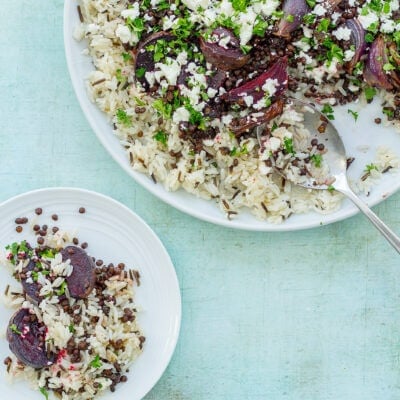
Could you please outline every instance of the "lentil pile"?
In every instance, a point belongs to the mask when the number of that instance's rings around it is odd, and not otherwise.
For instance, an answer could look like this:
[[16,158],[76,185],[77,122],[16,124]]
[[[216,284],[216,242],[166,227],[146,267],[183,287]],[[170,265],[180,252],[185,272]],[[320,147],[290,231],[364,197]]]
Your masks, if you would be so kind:
[[[4,360],[9,376],[13,378],[22,377],[27,380],[46,397],[51,390],[62,399],[93,399],[108,389],[114,392],[118,384],[127,381],[130,363],[141,353],[145,339],[136,323],[137,307],[134,302],[134,285],[140,286],[140,276],[137,270],[128,269],[124,263],[108,263],[90,256],[86,252],[87,244],[56,226],[40,225],[37,220],[43,212],[42,208],[36,208],[33,218],[21,217],[15,218],[16,232],[22,232],[27,226],[31,227],[37,242],[35,246],[24,240],[7,245],[1,265],[9,267],[15,279],[21,284],[20,288],[12,288],[8,285],[4,294],[5,304],[17,309],[11,318],[7,328],[7,338],[12,354]],[[59,215],[52,214],[51,221],[59,221]],[[82,206],[77,212],[83,214],[87,211]]]
[[[272,130],[285,127],[290,111],[286,103],[287,97],[301,97],[318,104],[328,119],[335,119],[333,107],[358,101],[370,102],[376,97],[381,96],[385,118],[392,122],[400,119],[399,75],[400,17],[398,0],[170,0],[116,0],[112,2],[97,0],[82,0],[77,3],[80,23],[75,32],[76,40],[88,39],[88,54],[92,57],[95,69],[88,78],[88,92],[93,101],[113,119],[115,133],[125,148],[133,169],[147,174],[156,182],[162,182],[168,191],[183,189],[200,197],[214,200],[230,218],[247,207],[256,217],[279,223],[292,214],[313,211],[327,212],[338,208],[341,197],[336,193],[305,193],[281,183],[272,170],[265,169],[265,160],[255,134],[255,127],[266,125],[265,135],[272,138]],[[286,152],[285,139],[299,142],[296,131],[282,135],[277,153]],[[374,116],[371,120],[381,124],[381,118]],[[349,110],[356,121],[359,113]],[[388,163],[395,158],[390,154]]]

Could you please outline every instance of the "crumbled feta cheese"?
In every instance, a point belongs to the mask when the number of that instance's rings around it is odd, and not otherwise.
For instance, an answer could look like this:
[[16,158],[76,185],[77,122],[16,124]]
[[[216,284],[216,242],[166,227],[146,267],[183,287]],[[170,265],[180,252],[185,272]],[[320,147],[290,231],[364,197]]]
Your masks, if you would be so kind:
[[356,53],[352,50],[346,50],[344,53],[344,61],[347,62],[352,60],[355,54]]
[[333,33],[334,36],[339,40],[346,40],[346,41],[350,40],[351,33],[352,33],[351,29],[341,26],[340,27],[336,29]]
[[177,79],[181,71],[181,67],[177,61],[171,58],[167,58],[166,63],[156,63],[154,66],[160,70],[155,72],[156,79],[160,81],[160,77],[165,77],[169,85],[176,85],[177,81]]
[[131,32],[129,28],[126,25],[118,24],[117,29],[116,27],[115,35],[120,39],[122,43],[129,43],[131,39]]
[[218,92],[217,90],[210,87],[210,88],[207,89],[207,94],[209,97],[210,98],[214,98]]
[[387,19],[383,21],[380,28],[380,31],[386,33],[390,33],[394,31],[395,27],[395,23],[394,21],[390,19]]
[[262,87],[262,89],[268,96],[272,96],[275,94],[276,90],[276,88],[279,84],[277,79],[274,79],[268,78]]
[[318,16],[322,16],[326,14],[327,10],[320,4],[316,4],[316,5],[313,10],[313,13]]
[[163,30],[166,31],[172,28],[176,19],[175,20],[175,15],[170,15],[172,16],[167,16],[163,18]]
[[184,107],[179,107],[174,113],[172,118],[173,122],[177,124],[180,122],[182,122],[189,121],[190,115],[189,111]]
[[253,103],[254,100],[252,96],[247,96],[243,97],[243,99],[247,107],[250,107]]
[[372,24],[377,23],[379,19],[377,15],[374,13],[369,13],[366,15],[360,15],[359,14],[358,19],[364,29],[367,30],[371,25]]
[[139,4],[140,3],[136,2],[134,3],[133,3],[131,8],[126,9],[121,12],[121,16],[124,18],[129,18],[134,19],[138,17],[139,17],[140,13],[139,8]]
[[257,15],[250,6],[245,13],[243,12],[239,14],[239,18],[240,34],[239,33],[240,40],[240,44],[242,45],[246,45],[249,41],[251,38],[253,34],[253,28]]

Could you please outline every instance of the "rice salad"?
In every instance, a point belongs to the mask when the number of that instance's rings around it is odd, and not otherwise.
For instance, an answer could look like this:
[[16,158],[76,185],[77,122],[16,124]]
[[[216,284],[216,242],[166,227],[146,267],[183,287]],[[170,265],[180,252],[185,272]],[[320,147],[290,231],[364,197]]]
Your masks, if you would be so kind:
[[[138,309],[134,301],[134,286],[139,284],[139,272],[126,269],[123,263],[105,265],[102,260],[91,258],[86,253],[87,243],[83,242],[78,247],[78,239],[71,234],[56,227],[50,228],[36,224],[32,226],[37,238],[36,248],[24,240],[10,244],[2,254],[0,262],[2,267],[8,267],[19,285],[8,285],[2,299],[6,306],[16,310],[11,318],[7,328],[7,337],[11,353],[4,361],[10,380],[25,379],[48,399],[51,392],[63,400],[93,399],[108,390],[115,391],[117,384],[127,382],[129,367],[141,352],[145,339],[136,321]],[[27,218],[18,218],[17,231],[27,222]]]
[[[85,53],[92,58],[95,69],[87,78],[87,87],[90,98],[109,118],[133,169],[145,174],[169,191],[184,190],[198,197],[214,201],[230,219],[244,209],[271,223],[280,223],[293,214],[310,212],[329,213],[341,207],[342,195],[333,190],[323,191],[300,188],[292,183],[301,180],[301,168],[292,171],[292,182],[281,178],[269,161],[290,155],[291,145],[296,152],[308,152],[323,161],[323,152],[310,145],[310,134],[302,124],[302,116],[293,112],[285,99],[292,97],[302,98],[319,106],[328,119],[334,119],[334,106],[357,102],[369,102],[380,97],[385,120],[374,118],[377,124],[388,123],[398,128],[400,115],[399,75],[400,17],[398,0],[288,0],[284,1],[272,0],[137,0],[78,0],[77,5],[80,21],[73,34],[76,40],[87,40],[88,46]],[[381,147],[353,185],[355,190],[367,193],[383,173],[398,171],[399,157],[389,149]],[[269,148],[261,147],[254,132],[259,125],[264,125]],[[323,162],[309,163],[306,174],[323,175]]]

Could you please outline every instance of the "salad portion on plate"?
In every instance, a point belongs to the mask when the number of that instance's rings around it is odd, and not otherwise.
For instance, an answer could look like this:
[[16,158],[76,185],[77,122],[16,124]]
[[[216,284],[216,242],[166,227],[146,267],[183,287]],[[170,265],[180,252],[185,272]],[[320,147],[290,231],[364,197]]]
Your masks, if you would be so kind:
[[30,397],[28,389],[15,381],[24,381],[47,398],[76,399],[95,399],[101,394],[105,398],[112,398],[112,392],[135,399],[141,399],[157,381],[166,367],[173,352],[179,331],[180,317],[180,295],[175,273],[167,253],[155,235],[143,222],[124,206],[110,199],[92,192],[75,189],[48,189],[28,193],[12,199],[0,205],[0,215],[5,224],[0,230],[0,261],[4,289],[0,317],[6,339],[0,345],[6,372],[0,382],[1,391],[20,391],[23,396]]
[[[194,196],[214,202],[227,217],[233,220],[244,211],[249,211],[258,219],[277,224],[292,216],[316,211],[322,214],[334,212],[341,207],[342,197],[337,193],[299,189],[277,175],[270,164],[282,153],[289,156],[304,151],[301,142],[305,134],[301,116],[292,112],[284,100],[289,97],[299,97],[319,105],[327,118],[354,124],[353,131],[377,129],[386,124],[393,138],[382,143],[395,141],[397,147],[380,145],[380,140],[370,142],[371,133],[347,138],[349,162],[356,158],[352,171],[353,185],[356,190],[369,193],[373,185],[383,174],[396,172],[399,166],[397,133],[400,99],[397,93],[400,86],[399,70],[400,18],[398,1],[352,0],[331,0],[317,1],[295,0],[275,1],[253,0],[244,1],[228,0],[180,1],[149,0],[104,2],[97,0],[79,0],[77,4],[74,38],[85,43],[84,53],[90,56],[95,68],[85,76],[88,96],[113,124],[113,132],[120,142],[129,166],[133,171],[145,174],[171,192],[182,189]],[[261,125],[265,126],[266,148],[260,148],[254,131]],[[323,151],[308,146],[307,151],[319,161],[323,157]],[[374,100],[373,113],[363,117],[361,110]],[[359,148],[367,144],[373,148],[366,159]],[[301,173],[309,174],[309,168]]]

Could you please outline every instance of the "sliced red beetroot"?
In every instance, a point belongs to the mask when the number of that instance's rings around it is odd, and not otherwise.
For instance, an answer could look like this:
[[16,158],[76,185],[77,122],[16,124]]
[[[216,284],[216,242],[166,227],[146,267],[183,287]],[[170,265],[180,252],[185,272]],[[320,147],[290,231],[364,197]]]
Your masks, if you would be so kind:
[[269,107],[260,111],[264,114],[260,116],[256,112],[256,116],[251,114],[245,117],[234,119],[230,125],[230,130],[236,135],[234,136],[239,136],[244,133],[249,131],[262,124],[267,123],[276,117],[282,114],[284,105],[285,103],[283,99],[278,99]]
[[71,297],[80,299],[88,297],[95,285],[95,265],[91,257],[90,258],[83,249],[75,246],[68,246],[61,251],[62,259],[64,262],[69,259],[72,266],[73,266],[73,270],[70,276],[65,278],[66,280]]
[[39,322],[35,314],[31,314],[29,310],[22,308],[15,313],[11,318],[8,325],[6,335],[10,349],[21,362],[26,365],[35,368],[41,368],[46,367],[54,363],[55,359],[55,354],[47,354],[45,343],[46,327],[42,322]]
[[152,34],[139,43],[136,53],[135,58],[135,62],[134,66],[135,70],[135,75],[137,80],[142,83],[145,88],[148,88],[148,83],[144,76],[145,72],[149,72],[154,71],[155,67],[154,56],[154,52],[146,49],[151,45],[156,44],[157,41],[162,40],[170,41],[176,38],[172,33],[161,31]]
[[277,60],[268,70],[254,79],[238,87],[231,90],[222,96],[221,98],[230,102],[235,102],[247,96],[252,96],[254,104],[266,96],[266,92],[262,88],[269,79],[275,79],[277,82],[276,91],[273,96],[278,96],[284,92],[287,88],[288,84],[287,61],[287,57],[282,57]]
[[214,75],[208,76],[207,77],[207,81],[208,87],[217,90],[222,87],[222,86],[227,78],[227,75],[225,71],[217,70]]
[[[200,41],[200,48],[207,62],[213,65],[220,70],[227,71],[240,68],[246,64],[249,60],[250,56],[243,53],[240,47],[240,42],[234,35],[232,32],[225,28],[217,28],[212,33],[212,38],[215,38],[215,42],[206,41],[201,36]],[[229,39],[224,47],[219,43],[225,39],[225,38]]]
[[[38,284],[37,282],[28,283],[26,278],[20,280],[24,291],[27,297],[33,304],[38,305],[41,299],[39,295],[39,291]],[[28,264],[24,269],[24,272],[30,272],[34,270],[36,264],[34,261],[30,260]]]

